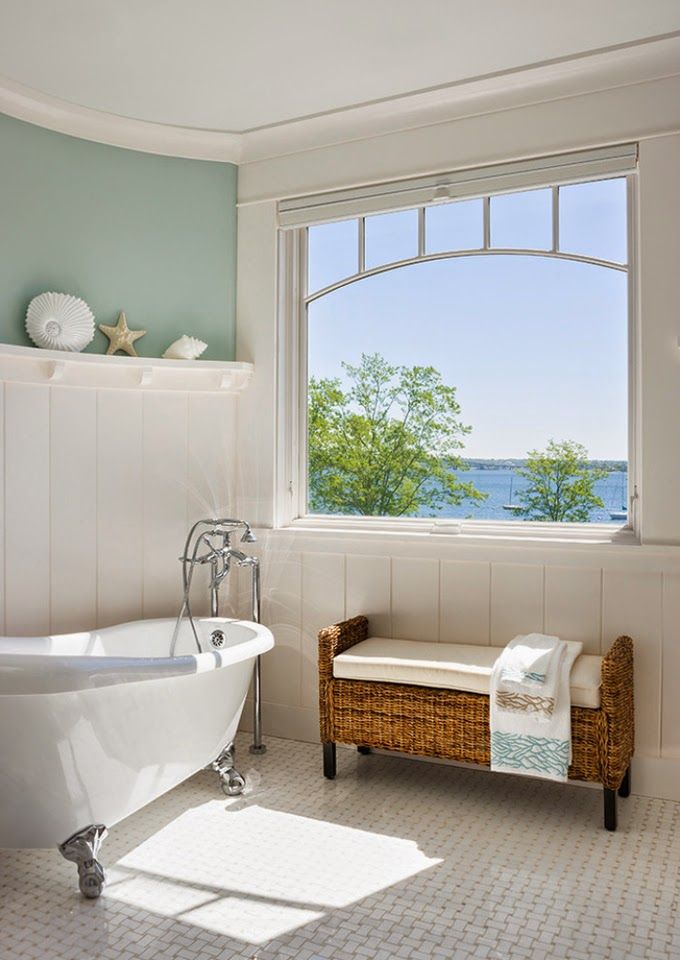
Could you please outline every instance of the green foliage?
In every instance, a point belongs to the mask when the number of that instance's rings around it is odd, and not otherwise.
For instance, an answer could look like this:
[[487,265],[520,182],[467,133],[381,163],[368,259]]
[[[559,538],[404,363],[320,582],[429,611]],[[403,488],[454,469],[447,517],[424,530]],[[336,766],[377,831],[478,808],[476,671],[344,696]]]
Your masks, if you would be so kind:
[[522,508],[516,513],[528,520],[563,522],[587,522],[591,508],[604,508],[603,500],[594,493],[594,486],[597,481],[606,477],[609,471],[599,468],[589,468],[586,447],[576,442],[551,440],[545,451],[530,451],[524,467],[517,470],[517,474],[528,481],[529,487],[517,494],[517,499]]
[[309,439],[309,507],[314,512],[388,516],[415,515],[424,507],[434,511],[444,503],[456,505],[466,498],[485,499],[472,483],[460,481],[452,471],[465,469],[457,453],[470,429],[459,421],[460,410],[454,388],[443,383],[441,375],[434,367],[391,366],[380,354],[362,355],[359,365],[342,364],[350,385],[344,388],[339,378],[311,378],[309,386],[308,429]]

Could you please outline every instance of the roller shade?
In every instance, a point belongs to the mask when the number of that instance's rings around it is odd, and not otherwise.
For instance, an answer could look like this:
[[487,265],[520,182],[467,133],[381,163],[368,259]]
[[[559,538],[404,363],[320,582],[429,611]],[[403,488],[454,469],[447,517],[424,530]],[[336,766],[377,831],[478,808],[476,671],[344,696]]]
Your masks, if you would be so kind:
[[637,169],[637,144],[616,146],[452,172],[288,199],[279,202],[279,223],[282,228],[293,228],[394,210],[433,205],[462,198],[477,197],[526,189],[623,175]]

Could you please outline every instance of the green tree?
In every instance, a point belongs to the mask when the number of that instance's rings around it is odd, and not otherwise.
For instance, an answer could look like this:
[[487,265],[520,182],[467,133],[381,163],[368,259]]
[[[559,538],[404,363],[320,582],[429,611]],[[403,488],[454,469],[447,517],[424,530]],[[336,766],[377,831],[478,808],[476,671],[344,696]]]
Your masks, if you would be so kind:
[[516,512],[528,520],[564,522],[568,521],[587,522],[591,508],[604,507],[602,499],[596,495],[594,488],[596,482],[608,475],[608,470],[589,467],[587,449],[575,441],[558,441],[551,440],[545,451],[530,451],[525,466],[517,470],[517,474],[528,481],[528,487],[518,493],[517,499],[522,509]]
[[309,434],[309,500],[312,511],[377,516],[400,516],[416,514],[424,507],[434,510],[444,503],[459,504],[464,498],[485,499],[472,483],[460,481],[452,471],[465,469],[457,453],[471,428],[461,423],[455,388],[444,383],[440,373],[432,367],[390,365],[380,354],[362,355],[359,365],[342,364],[348,383],[344,386],[339,378],[311,378],[309,388],[308,428]]

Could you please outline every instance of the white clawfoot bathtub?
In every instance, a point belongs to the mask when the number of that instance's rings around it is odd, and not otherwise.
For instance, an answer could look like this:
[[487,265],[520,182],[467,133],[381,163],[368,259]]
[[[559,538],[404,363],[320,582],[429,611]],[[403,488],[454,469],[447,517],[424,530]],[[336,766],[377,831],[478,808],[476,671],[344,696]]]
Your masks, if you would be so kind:
[[[91,823],[110,827],[214,761],[235,736],[256,658],[274,645],[272,633],[259,623],[206,617],[195,621],[201,647],[199,654],[189,622],[183,621],[173,656],[169,656],[175,620],[166,619],[134,622],[85,633],[35,638],[0,638],[0,847],[46,847],[60,844]],[[222,646],[214,649],[211,637],[217,630]]]

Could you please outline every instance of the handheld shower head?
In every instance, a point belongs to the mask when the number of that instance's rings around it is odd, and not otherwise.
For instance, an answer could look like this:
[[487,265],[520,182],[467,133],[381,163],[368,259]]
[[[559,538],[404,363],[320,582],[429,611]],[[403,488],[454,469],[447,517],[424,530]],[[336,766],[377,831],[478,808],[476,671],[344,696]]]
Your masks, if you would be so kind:
[[246,524],[245,530],[241,538],[241,543],[253,543],[257,542],[257,538],[251,529],[249,525]]

